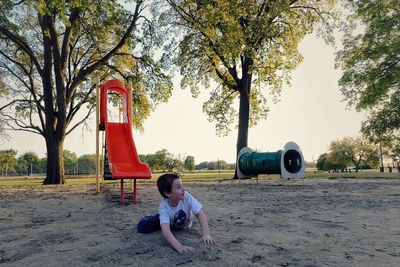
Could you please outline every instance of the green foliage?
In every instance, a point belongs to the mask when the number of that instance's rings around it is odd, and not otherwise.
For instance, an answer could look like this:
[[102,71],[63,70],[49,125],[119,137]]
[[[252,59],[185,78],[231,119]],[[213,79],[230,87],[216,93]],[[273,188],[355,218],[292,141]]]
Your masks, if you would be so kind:
[[86,154],[79,157],[77,163],[77,169],[78,167],[77,173],[86,173],[84,174],[91,173],[95,173],[96,171],[96,154]]
[[140,160],[145,163],[148,164],[151,169],[156,170],[171,171],[175,170],[177,171],[181,171],[183,164],[181,160],[176,157],[175,157],[169,152],[165,149],[163,149],[158,151],[154,154],[139,155]]
[[398,138],[396,144],[394,144],[389,153],[389,157],[393,160],[392,161],[397,163],[397,167],[398,166],[400,165],[400,142]]
[[[20,174],[25,175],[29,175],[37,171],[38,167],[37,165],[39,161],[39,158],[35,152],[27,152],[18,157],[16,171]],[[36,167],[35,168],[35,169],[32,168]]]
[[326,159],[335,164],[346,166],[353,163],[357,170],[359,169],[362,161],[373,167],[376,163],[376,159],[378,155],[377,147],[370,144],[367,140],[362,137],[344,137],[346,138],[336,140],[331,142],[329,149],[329,153]]
[[232,166],[229,164],[224,160],[220,160],[216,161],[211,161],[207,162],[207,161],[199,163],[200,164],[196,165],[196,170],[224,170],[233,169],[235,168],[235,164],[232,165]]
[[37,168],[38,169],[34,172],[37,173],[42,174],[46,173],[47,167],[47,157],[42,157],[44,158],[40,158],[36,165],[35,165]]
[[0,173],[4,175],[7,173],[9,173],[14,172],[17,164],[17,158],[16,160],[17,151],[12,149],[7,149],[9,150],[0,150]]
[[318,157],[316,167],[319,170],[329,170],[329,168],[324,168],[325,163],[326,164],[328,156],[328,153],[323,153],[325,154],[322,154]]
[[376,113],[373,112],[367,120],[362,123],[361,131],[364,136],[371,142],[376,144],[380,144],[384,147],[389,147],[393,141],[396,137],[395,135],[396,131],[389,130],[391,126],[387,125],[387,122],[391,120],[386,114],[380,112]]
[[185,159],[184,161],[184,165],[185,169],[190,171],[191,173],[195,168],[195,158],[192,156],[188,155]]
[[341,160],[339,163],[335,163],[331,161],[331,158],[330,158],[328,153],[324,153],[319,156],[316,166],[318,170],[328,171],[333,170],[337,171],[340,170],[347,168],[347,164],[344,164]]
[[[266,118],[268,111],[267,102],[268,94],[279,95],[284,84],[288,84],[290,80],[290,73],[303,59],[296,49],[299,43],[307,33],[312,33],[317,23],[324,23],[328,32],[330,28],[329,23],[333,22],[332,8],[335,1],[310,1],[306,0],[294,1],[261,1],[251,0],[241,1],[237,0],[231,1],[220,0],[210,1],[187,0],[171,1],[158,1],[158,7],[152,8],[158,12],[162,10],[159,20],[163,33],[164,38],[171,41],[167,47],[167,51],[164,55],[165,64],[178,66],[182,77],[181,86],[190,89],[195,97],[199,92],[200,86],[209,87],[212,80],[220,85],[211,92],[209,100],[204,104],[203,109],[208,116],[210,121],[215,121],[218,134],[225,135],[230,131],[230,127],[236,120],[238,112],[235,106],[235,100],[242,97],[247,99],[250,104],[250,114],[245,120],[249,122],[250,127],[255,125],[261,119]],[[169,7],[162,6],[165,2],[169,2]]]
[[64,168],[66,173],[75,173],[76,171],[76,165],[78,161],[78,158],[75,152],[72,152],[68,150],[63,150]]
[[376,143],[380,143],[387,144],[398,137],[400,129],[400,90],[399,93],[392,96],[389,102],[382,104],[382,107],[378,110],[372,111],[366,121],[363,122],[361,131],[367,138]]
[[365,159],[363,159],[362,166],[363,169],[370,168],[377,168],[379,164],[380,160],[379,155],[377,148],[372,149],[374,150],[370,150],[370,152],[365,154]]
[[353,154],[352,147],[350,143],[350,138],[347,138],[343,140],[338,140],[332,141],[329,147],[329,152],[328,157],[329,161],[330,161],[335,164],[342,164],[346,166],[351,162],[351,159]]
[[354,11],[348,18],[352,24],[347,32],[343,43],[344,49],[338,53],[337,60],[338,65],[345,71],[338,84],[341,86],[341,91],[349,105],[354,105],[358,110],[384,106],[386,101],[390,101],[391,98],[400,93],[400,13],[398,12],[400,8],[400,2],[396,0],[374,1],[376,0],[357,0],[355,1],[347,1],[347,7]]

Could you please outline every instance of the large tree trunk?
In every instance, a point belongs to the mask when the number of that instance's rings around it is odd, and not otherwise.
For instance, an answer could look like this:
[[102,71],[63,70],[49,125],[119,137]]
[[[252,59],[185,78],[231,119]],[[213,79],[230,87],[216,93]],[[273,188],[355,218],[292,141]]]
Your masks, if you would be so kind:
[[46,137],[47,155],[47,168],[46,177],[43,183],[44,185],[51,184],[65,184],[64,169],[63,151],[63,147],[64,139],[62,138]]
[[66,122],[66,97],[66,89],[63,81],[64,69],[61,68],[60,53],[58,45],[57,33],[55,31],[55,25],[54,18],[48,13],[43,16],[39,15],[39,19],[42,28],[44,49],[44,60],[42,80],[43,83],[45,116],[45,127],[43,134],[46,141],[47,155],[47,168],[46,177],[42,184],[65,184],[64,172],[63,149],[63,145],[65,136]]
[[241,90],[240,95],[239,117],[238,133],[236,149],[236,155],[238,155],[241,149],[244,147],[248,146],[248,138],[249,116],[249,108],[250,110],[249,101],[249,93],[246,87],[244,90]]
[[383,156],[382,144],[380,140],[379,144],[380,158],[380,164],[381,162],[380,168],[380,172],[384,172]]
[[361,159],[360,159],[356,162],[357,161],[353,161],[354,164],[356,168],[355,172],[358,173],[360,167]]
[[[236,148],[236,162],[237,162],[239,151],[244,147],[248,147],[248,133],[249,127],[250,105],[249,98],[250,94],[251,80],[251,75],[246,75],[242,80],[241,86],[239,86],[240,97],[239,106],[239,115],[238,132]],[[234,179],[238,179],[237,172],[237,168],[235,168],[235,172]]]

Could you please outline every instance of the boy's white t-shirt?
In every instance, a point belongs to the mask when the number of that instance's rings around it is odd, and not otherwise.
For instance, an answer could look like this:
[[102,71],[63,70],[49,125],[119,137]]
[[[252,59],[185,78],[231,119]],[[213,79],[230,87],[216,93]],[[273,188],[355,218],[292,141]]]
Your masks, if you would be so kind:
[[175,207],[173,207],[169,204],[167,199],[164,199],[160,204],[159,208],[159,212],[160,224],[170,224],[172,229],[181,229],[190,228],[193,222],[193,218],[192,211],[196,216],[200,212],[202,208],[202,204],[189,193],[190,192],[185,191],[183,200],[179,201],[178,205]]

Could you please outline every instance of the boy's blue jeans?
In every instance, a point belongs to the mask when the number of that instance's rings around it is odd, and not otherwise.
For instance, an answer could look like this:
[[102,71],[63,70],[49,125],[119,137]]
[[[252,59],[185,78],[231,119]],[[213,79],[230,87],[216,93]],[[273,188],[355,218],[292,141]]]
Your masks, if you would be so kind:
[[141,233],[145,234],[150,233],[157,231],[161,229],[160,224],[159,214],[154,214],[156,215],[151,215],[145,216],[141,219],[140,220],[137,225],[138,232]]

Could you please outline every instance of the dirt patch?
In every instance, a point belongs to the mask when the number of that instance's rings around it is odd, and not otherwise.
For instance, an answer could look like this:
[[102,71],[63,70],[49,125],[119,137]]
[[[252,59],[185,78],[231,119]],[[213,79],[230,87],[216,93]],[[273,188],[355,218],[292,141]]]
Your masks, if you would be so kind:
[[136,232],[136,223],[142,216],[154,213],[157,209],[161,198],[155,186],[139,186],[139,204],[119,205],[117,184],[105,188],[101,194],[95,194],[94,188],[86,186],[59,186],[4,190],[0,191],[0,265],[5,266],[157,266],[165,265],[172,266],[391,266],[400,266],[400,180],[361,180],[355,179],[313,180],[301,181],[227,181],[211,184],[186,184],[186,189],[199,199],[209,222],[211,234],[218,243],[213,247],[200,244],[200,228],[198,222],[189,230],[176,232],[176,237],[184,244],[195,247],[195,252],[178,255],[164,240],[160,232],[144,235]]

